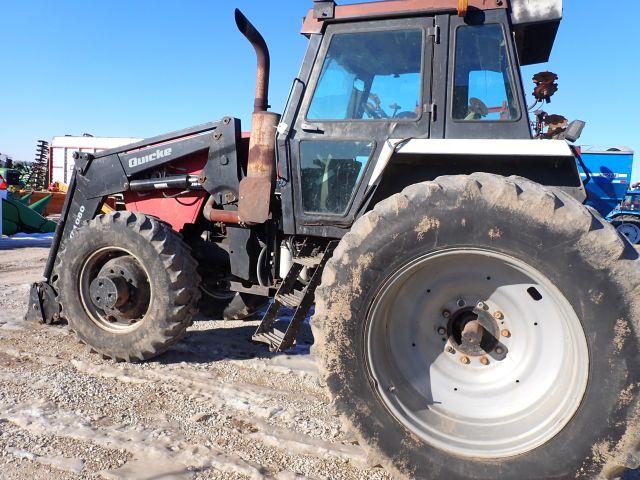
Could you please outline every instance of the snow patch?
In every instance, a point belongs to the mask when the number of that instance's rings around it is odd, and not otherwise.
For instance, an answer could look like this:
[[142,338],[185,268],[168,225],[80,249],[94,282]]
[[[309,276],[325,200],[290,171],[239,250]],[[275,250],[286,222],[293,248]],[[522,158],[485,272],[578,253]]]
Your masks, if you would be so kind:
[[17,449],[9,446],[5,451],[20,459],[25,459],[34,462],[53,467],[57,469],[76,474],[78,474],[84,469],[84,460],[77,458],[56,457],[44,456],[40,456],[24,450]]
[[[73,413],[59,410],[53,403],[37,402],[32,404],[0,405],[0,418],[32,433],[42,435],[55,431],[57,436],[69,438],[98,445],[110,449],[124,449],[132,455],[133,459],[118,469],[101,472],[102,477],[117,480],[146,480],[161,478],[186,479],[191,478],[193,469],[212,467],[223,472],[240,474],[256,480],[266,478],[261,467],[251,464],[238,457],[213,447],[206,447],[190,444],[177,435],[167,436],[156,430],[136,430],[121,428],[102,428],[93,426]],[[45,457],[38,457],[69,467],[79,464]],[[32,458],[37,461],[36,456]]]
[[311,437],[287,430],[280,429],[263,422],[254,422],[261,430],[247,435],[254,439],[274,448],[282,449],[294,454],[311,455],[322,458],[329,459],[338,459],[349,462],[358,467],[363,468],[369,468],[374,466],[363,448],[359,446],[328,442],[321,439]]

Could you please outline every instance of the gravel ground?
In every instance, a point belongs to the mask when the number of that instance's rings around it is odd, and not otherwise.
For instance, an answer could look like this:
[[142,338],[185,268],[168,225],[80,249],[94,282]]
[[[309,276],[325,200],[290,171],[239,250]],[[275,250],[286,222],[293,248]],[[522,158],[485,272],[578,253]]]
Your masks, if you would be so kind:
[[121,479],[289,479],[389,479],[384,470],[371,464],[351,433],[343,430],[331,411],[306,344],[299,346],[293,355],[274,355],[247,340],[258,322],[226,322],[202,317],[191,328],[185,340],[165,356],[144,364],[120,364],[105,360],[79,346],[65,326],[46,327],[22,322],[29,283],[40,277],[48,251],[44,248],[21,248],[0,251],[0,478],[5,479],[67,479],[90,478]]
[[[271,355],[262,347],[247,340],[258,322],[227,322],[206,318],[197,320],[182,343],[157,360],[142,364],[117,364],[85,351],[64,326],[46,327],[22,322],[29,282],[39,280],[48,251],[45,247],[0,250],[0,479],[40,480],[97,478],[126,480],[211,479],[368,479],[373,480],[390,478],[380,467],[372,465],[351,433],[343,430],[331,409],[308,353],[309,343],[300,345],[293,355]],[[640,479],[640,475],[630,474],[627,479]]]

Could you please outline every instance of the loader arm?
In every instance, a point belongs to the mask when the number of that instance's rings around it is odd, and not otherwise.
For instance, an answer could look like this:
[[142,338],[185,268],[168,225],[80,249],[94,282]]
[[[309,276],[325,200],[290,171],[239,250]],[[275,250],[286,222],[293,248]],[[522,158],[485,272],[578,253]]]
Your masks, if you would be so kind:
[[[123,195],[125,199],[132,195],[151,196],[161,192],[164,197],[179,194],[189,194],[197,201],[189,202],[186,208],[192,211],[181,217],[196,218],[201,214],[206,194],[211,195],[226,210],[236,210],[236,206],[222,200],[222,198],[238,197],[239,184],[244,174],[244,165],[238,154],[241,140],[240,121],[229,116],[222,120],[201,125],[144,140],[140,142],[94,154],[78,152],[74,154],[75,168],[44,271],[44,282],[31,285],[30,304],[26,318],[51,323],[59,318],[60,310],[56,297],[57,260],[66,243],[83,224],[99,215],[108,196]],[[198,175],[178,174],[166,176],[166,166],[172,166],[177,171],[197,155],[203,157]],[[152,209],[153,214],[163,213],[161,208]]]

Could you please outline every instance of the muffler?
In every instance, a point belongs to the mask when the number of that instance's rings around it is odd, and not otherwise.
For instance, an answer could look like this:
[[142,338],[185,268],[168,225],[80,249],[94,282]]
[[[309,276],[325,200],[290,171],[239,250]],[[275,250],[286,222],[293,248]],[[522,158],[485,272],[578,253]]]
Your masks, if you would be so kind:
[[256,89],[247,167],[247,176],[241,180],[239,190],[238,215],[240,223],[253,224],[260,224],[266,222],[270,216],[270,203],[275,187],[275,168],[276,128],[280,120],[280,115],[266,110],[269,108],[268,100],[270,65],[270,57],[268,48],[262,36],[243,14],[236,8],[235,18],[238,28],[254,47],[257,58],[257,70]]

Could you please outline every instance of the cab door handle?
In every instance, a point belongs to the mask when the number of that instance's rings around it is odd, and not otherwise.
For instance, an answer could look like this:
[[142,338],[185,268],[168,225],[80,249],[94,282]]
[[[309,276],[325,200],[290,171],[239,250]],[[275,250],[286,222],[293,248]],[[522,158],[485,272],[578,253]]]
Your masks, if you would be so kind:
[[301,129],[306,132],[311,133],[324,134],[324,130],[322,130],[319,126],[311,124],[305,122],[301,124]]

